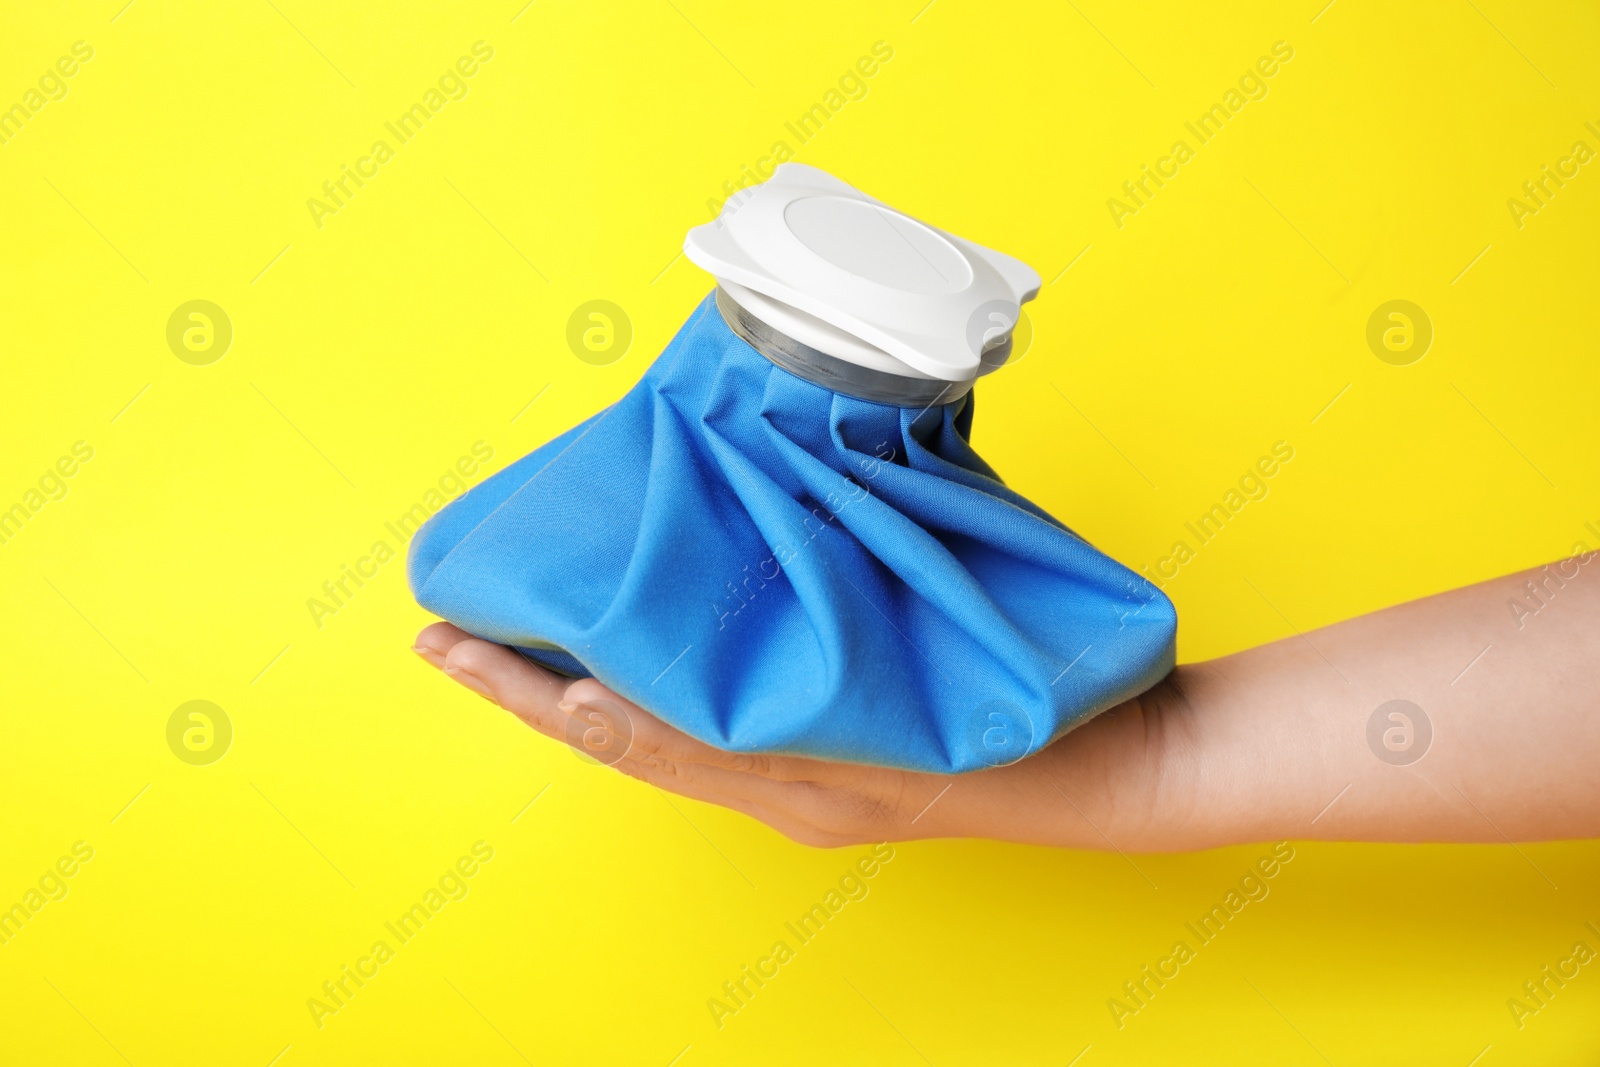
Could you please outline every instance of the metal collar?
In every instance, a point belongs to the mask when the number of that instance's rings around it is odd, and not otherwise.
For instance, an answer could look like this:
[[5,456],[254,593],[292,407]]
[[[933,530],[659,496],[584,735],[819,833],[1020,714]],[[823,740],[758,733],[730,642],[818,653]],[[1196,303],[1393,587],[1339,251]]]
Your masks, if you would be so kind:
[[970,391],[975,379],[959,382],[909,377],[865,367],[822,352],[777,331],[740,305],[719,285],[715,292],[717,308],[734,333],[780,368],[826,389],[878,404],[906,407],[930,407],[959,401]]

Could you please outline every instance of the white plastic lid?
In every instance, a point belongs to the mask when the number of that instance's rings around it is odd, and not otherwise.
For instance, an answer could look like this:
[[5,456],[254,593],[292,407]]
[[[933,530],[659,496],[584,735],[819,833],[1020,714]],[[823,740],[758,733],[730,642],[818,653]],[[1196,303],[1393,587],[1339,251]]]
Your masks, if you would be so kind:
[[1008,343],[1022,304],[1038,295],[1041,277],[1022,261],[931,227],[871,198],[822,170],[798,163],[784,163],[769,180],[727,201],[717,219],[689,230],[683,248],[689,259],[710,273],[741,306],[774,329],[828,355],[872,369],[912,377],[957,382],[970,381],[983,372],[982,353]]

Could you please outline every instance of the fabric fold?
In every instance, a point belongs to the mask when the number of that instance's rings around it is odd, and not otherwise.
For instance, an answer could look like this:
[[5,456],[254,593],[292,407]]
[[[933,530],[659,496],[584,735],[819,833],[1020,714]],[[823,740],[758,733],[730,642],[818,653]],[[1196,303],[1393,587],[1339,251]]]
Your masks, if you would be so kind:
[[479,484],[432,518],[412,541],[408,569],[418,603],[480,637],[522,649],[532,660],[571,675],[589,675],[706,743],[736,751],[784,753],[949,774],[1022,759],[1089,717],[1153,686],[1173,666],[1176,613],[1164,594],[1005,485],[969,445],[975,398],[918,410],[877,404],[833,392],[780,369],[731,331],[708,296],[635,387],[621,400]]

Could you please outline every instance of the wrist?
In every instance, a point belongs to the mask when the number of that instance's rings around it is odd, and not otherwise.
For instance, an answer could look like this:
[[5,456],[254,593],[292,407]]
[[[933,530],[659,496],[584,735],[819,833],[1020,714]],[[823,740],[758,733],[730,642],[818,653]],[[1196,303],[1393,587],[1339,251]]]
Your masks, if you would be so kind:
[[1214,809],[1197,803],[1203,754],[1196,745],[1200,733],[1192,728],[1193,709],[1185,681],[1186,668],[1180,668],[1150,690],[1097,716],[1031,759],[1009,768],[1023,778],[1033,817],[1013,839],[1050,846],[1128,852],[1186,851],[1221,844],[1213,821]]
[[[1137,805],[1140,818],[1128,820],[1128,850],[1142,852],[1178,852],[1210,847],[1216,843],[1211,809],[1198,803],[1203,753],[1199,747],[1188,667],[1178,666],[1160,682],[1133,700],[1143,735],[1140,773],[1129,783],[1143,801]],[[1126,797],[1121,805],[1131,813],[1136,802]]]
[[1157,787],[1163,803],[1151,826],[1152,850],[1213,848],[1239,844],[1320,836],[1319,815],[1367,770],[1356,757],[1339,725],[1351,715],[1325,691],[1305,687],[1296,680],[1306,668],[1303,649],[1281,642],[1218,659],[1180,667],[1143,698],[1163,736]]

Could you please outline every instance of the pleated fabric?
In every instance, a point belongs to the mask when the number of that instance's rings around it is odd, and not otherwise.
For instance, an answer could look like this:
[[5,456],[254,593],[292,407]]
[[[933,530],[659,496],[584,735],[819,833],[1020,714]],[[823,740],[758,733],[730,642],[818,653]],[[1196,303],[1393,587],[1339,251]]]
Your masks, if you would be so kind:
[[481,638],[519,648],[534,661],[569,675],[593,677],[687,733],[725,750],[790,754],[953,774],[1011,762],[1039,749],[1076,724],[1149,688],[1173,667],[1176,613],[1164,594],[1005,485],[969,444],[975,397],[924,409],[889,407],[834,393],[779,368],[728,329],[709,295],[635,387],[621,400],[476,486],[432,518],[412,541],[407,569],[420,605]]

